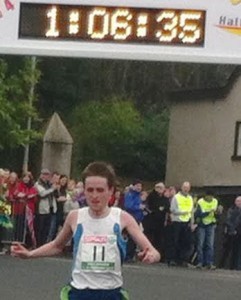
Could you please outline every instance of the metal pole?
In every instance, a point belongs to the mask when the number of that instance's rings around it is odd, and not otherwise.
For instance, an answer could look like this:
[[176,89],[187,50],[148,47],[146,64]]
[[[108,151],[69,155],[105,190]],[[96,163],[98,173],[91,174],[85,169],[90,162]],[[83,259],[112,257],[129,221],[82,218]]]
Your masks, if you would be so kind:
[[[28,96],[29,102],[29,106],[32,107],[33,102],[34,98],[35,82],[35,73],[37,61],[35,56],[32,56],[31,59],[31,82]],[[29,141],[25,146],[24,153],[23,166],[22,168],[24,173],[28,171],[29,159]],[[31,130],[32,121],[32,117],[30,115],[27,120],[27,130]]]

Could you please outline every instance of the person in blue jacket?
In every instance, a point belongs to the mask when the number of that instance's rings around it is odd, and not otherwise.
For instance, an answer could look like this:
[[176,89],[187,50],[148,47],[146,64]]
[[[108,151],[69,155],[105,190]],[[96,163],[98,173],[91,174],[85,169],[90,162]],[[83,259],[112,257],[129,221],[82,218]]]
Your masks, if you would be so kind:
[[[133,217],[139,225],[142,221],[144,216],[143,213],[143,206],[141,198],[142,187],[142,182],[139,180],[135,180],[124,197],[124,208],[129,214],[133,216]],[[130,262],[134,260],[135,259],[136,249],[136,245],[132,238],[129,235],[128,237],[127,250],[126,261]]]

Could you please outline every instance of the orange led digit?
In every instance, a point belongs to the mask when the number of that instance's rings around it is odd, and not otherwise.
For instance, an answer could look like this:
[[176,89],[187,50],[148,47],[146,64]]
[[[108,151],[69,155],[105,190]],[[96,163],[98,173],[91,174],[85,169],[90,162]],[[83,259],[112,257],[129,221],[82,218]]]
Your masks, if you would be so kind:
[[[105,8],[94,8],[91,12],[88,17],[88,35],[93,39],[102,39],[108,34],[109,24],[109,12],[108,14]],[[99,27],[98,25],[99,23]]]
[[57,7],[54,6],[46,12],[46,15],[49,20],[49,28],[46,33],[46,37],[55,37],[59,36],[59,32],[56,27],[57,14],[58,10]]
[[196,40],[200,39],[201,35],[201,29],[198,22],[199,21],[201,17],[201,13],[199,12],[184,12],[180,14],[180,25],[183,29],[179,36],[183,42],[184,43],[194,43],[197,41]]
[[126,40],[126,38],[130,35],[132,31],[132,27],[130,22],[128,22],[132,20],[132,13],[131,15],[128,9],[118,9],[112,14],[111,21],[111,30],[110,32],[114,39],[117,40]]
[[157,22],[162,24],[163,30],[158,30],[156,33],[156,37],[160,39],[158,40],[161,42],[171,42],[177,37],[178,29],[178,17],[175,11],[169,11],[163,10],[158,16],[157,14],[156,20]]

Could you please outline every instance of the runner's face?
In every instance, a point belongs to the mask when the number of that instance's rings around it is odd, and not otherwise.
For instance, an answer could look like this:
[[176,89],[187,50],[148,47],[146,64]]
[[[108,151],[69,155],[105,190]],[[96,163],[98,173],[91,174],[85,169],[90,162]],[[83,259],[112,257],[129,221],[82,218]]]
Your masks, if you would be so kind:
[[91,176],[86,178],[85,182],[84,191],[88,205],[93,211],[102,212],[103,210],[103,213],[108,205],[109,200],[113,192],[113,188],[109,188],[106,178],[97,176]]

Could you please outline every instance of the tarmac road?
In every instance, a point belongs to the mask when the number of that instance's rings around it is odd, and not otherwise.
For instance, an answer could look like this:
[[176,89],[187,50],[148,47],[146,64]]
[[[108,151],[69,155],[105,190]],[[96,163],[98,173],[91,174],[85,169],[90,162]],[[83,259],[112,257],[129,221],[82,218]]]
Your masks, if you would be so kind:
[[[132,300],[216,300],[229,300],[241,298],[241,272],[223,270],[209,271],[188,269],[176,268],[169,268],[164,265],[154,265],[150,266],[139,264],[128,264],[124,266],[124,276],[125,286],[129,291]],[[47,258],[32,260],[22,260],[6,256],[0,256],[0,300],[59,300],[59,293],[60,289],[68,280],[70,275],[71,265],[70,259],[62,258]]]

